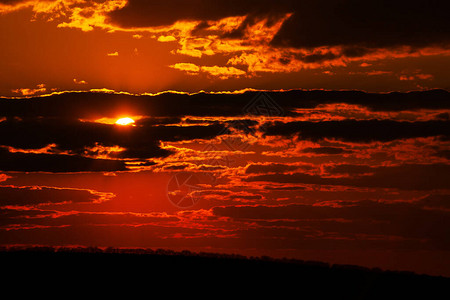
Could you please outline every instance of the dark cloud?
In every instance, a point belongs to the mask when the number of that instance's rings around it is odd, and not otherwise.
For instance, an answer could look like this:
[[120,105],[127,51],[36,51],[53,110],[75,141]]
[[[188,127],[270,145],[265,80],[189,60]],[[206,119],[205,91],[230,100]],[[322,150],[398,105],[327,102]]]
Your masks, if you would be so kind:
[[[403,0],[398,1],[380,0],[359,1],[355,0],[333,1],[320,0],[312,2],[300,1],[292,17],[286,21],[272,41],[272,45],[300,48],[311,48],[325,46],[343,46],[360,48],[386,48],[406,45],[414,47],[423,47],[433,45],[448,45],[450,41],[450,21],[447,14],[450,8],[450,4],[446,1],[438,0],[434,1],[418,0],[409,1]],[[353,55],[361,55],[354,52]]]
[[231,0],[219,0],[212,2],[204,0],[197,0],[189,1],[179,0],[163,1],[161,0],[151,1],[129,0],[127,5],[122,9],[114,11],[110,13],[110,21],[124,27],[138,27],[161,26],[174,24],[176,21],[185,20],[197,20],[201,21],[216,20],[231,16],[243,16],[250,13],[265,12],[270,8],[274,8],[274,4],[270,5],[269,1],[259,1],[251,0],[247,1]]
[[[345,57],[352,58],[357,57],[361,57],[374,51],[375,50],[366,47],[358,46],[346,46],[338,51],[334,48],[332,51],[328,50],[322,50],[318,53],[308,54],[299,54],[293,55],[294,58],[305,63],[320,63],[328,61],[334,60]],[[288,64],[291,59],[287,59],[286,61],[280,61],[283,63]]]
[[[444,0],[427,1],[423,0],[401,0],[397,1],[379,0],[358,1],[354,0],[331,0],[303,1],[283,0],[274,2],[265,0],[259,1],[216,1],[212,3],[204,0],[186,1],[179,0],[165,1],[149,1],[129,0],[128,4],[122,9],[111,12],[109,16],[111,22],[124,27],[143,27],[169,25],[181,20],[193,20],[202,21],[202,28],[208,27],[205,21],[219,19],[231,16],[248,16],[241,27],[225,36],[227,38],[242,38],[244,29],[256,19],[263,17],[273,18],[283,13],[292,13],[292,15],[283,25],[272,41],[272,46],[280,47],[311,48],[325,46],[346,46],[343,54],[351,57],[364,55],[367,49],[392,47],[406,45],[414,47],[423,47],[433,45],[446,46],[450,41],[450,23],[447,12],[450,8],[450,4]],[[308,59],[316,60],[317,56]],[[269,26],[274,22],[269,22]]]
[[143,117],[145,118],[140,119],[135,122],[136,125],[145,126],[164,125],[173,124],[177,124],[181,122],[181,118],[173,117]]
[[[36,97],[29,99],[0,99],[0,117],[45,117],[83,119],[99,119],[105,117],[115,118],[119,115],[146,116],[141,123],[154,125],[169,123],[187,115],[192,116],[235,116],[246,115],[255,106],[260,104],[261,92],[247,92],[240,94],[212,94],[202,93],[191,95],[168,93],[152,96],[136,96],[119,94],[97,93],[87,92],[83,93],[67,93],[43,97]],[[320,90],[312,91],[293,90],[285,92],[268,92],[263,95],[270,97],[275,109],[282,108],[286,114],[294,114],[294,110],[300,108],[314,108],[322,104],[345,103],[363,106],[375,111],[395,111],[425,109],[450,109],[450,93],[443,90],[437,90],[403,93],[368,93],[357,91],[324,91]],[[245,112],[244,107],[250,109]]]
[[305,121],[285,123],[279,122],[265,125],[265,135],[270,136],[292,136],[297,135],[303,139],[318,140],[328,138],[356,142],[365,142],[380,141],[385,142],[400,139],[436,136],[450,136],[450,122],[442,121],[412,122],[400,122],[389,120],[364,120],[360,121],[354,120],[345,120],[341,121],[333,121],[315,122]]
[[0,99],[0,117],[40,117],[99,119],[105,117],[115,118],[119,115],[146,116],[141,123],[154,125],[158,122],[168,122],[173,117],[185,117],[188,113],[192,116],[234,116],[243,114],[242,108],[256,97],[258,93],[247,93],[240,95],[230,95],[222,94],[214,95],[203,93],[190,95],[171,93],[166,93],[154,96],[134,96],[130,95],[84,92],[86,93],[67,93],[45,97],[37,97],[30,99]]
[[60,189],[45,187],[34,188],[32,187],[16,187],[0,186],[0,206],[14,205],[23,206],[32,206],[42,204],[73,203],[92,203],[101,200],[101,196],[93,194],[91,192],[84,190]]
[[403,93],[396,92],[386,93],[368,93],[360,91],[325,91],[321,90],[309,91],[294,91],[275,93],[267,93],[286,111],[290,111],[294,108],[314,108],[321,104],[325,104],[344,103],[366,107],[373,111],[395,111],[425,109],[443,109],[450,108],[450,92],[443,90],[418,91]]
[[179,221],[178,217],[151,215],[124,213],[99,213],[73,212],[69,214],[58,214],[58,212],[29,210],[7,210],[3,217],[4,217],[0,224],[4,226],[6,225],[35,226],[60,226],[69,225],[74,226],[88,224],[115,225],[113,224],[124,225],[145,224],[155,222],[161,223],[164,222]]
[[443,112],[445,113],[440,113],[435,116],[436,119],[441,120],[450,120],[450,114],[447,112]]
[[341,55],[329,52],[327,53],[314,54],[304,55],[300,55],[296,57],[298,59],[306,63],[318,63],[329,60],[333,60],[340,57]]
[[[256,220],[265,220],[272,221],[279,220],[290,221],[283,224],[287,226],[306,227],[311,227],[324,233],[324,237],[332,232],[340,235],[367,234],[386,237],[395,236],[416,239],[426,239],[436,247],[449,249],[450,245],[449,224],[450,226],[449,211],[431,210],[426,210],[414,204],[402,203],[388,204],[370,201],[354,202],[348,206],[335,207],[327,206],[301,205],[273,206],[237,206],[217,207],[213,208],[213,213],[217,216],[252,222]],[[342,219],[348,222],[335,222],[336,219]],[[301,221],[295,224],[291,221]]]
[[56,173],[77,172],[102,172],[123,171],[127,170],[125,163],[123,161],[115,160],[97,159],[82,157],[74,155],[41,154],[19,153],[11,153],[4,149],[0,149],[0,170],[5,171],[32,172],[52,172]]
[[327,155],[334,155],[347,153],[351,153],[353,151],[346,150],[342,148],[336,147],[320,147],[318,148],[306,148],[301,151],[304,153],[322,154]]
[[374,168],[370,166],[366,165],[361,165],[341,164],[335,164],[337,165],[332,165],[325,168],[326,171],[331,174],[349,174],[354,175],[368,173],[372,173],[374,170]]
[[18,224],[27,219],[30,219],[38,217],[44,217],[56,213],[55,211],[35,209],[30,208],[24,209],[13,209],[1,207],[0,212],[0,226],[3,226],[13,224]]
[[428,208],[445,209],[450,210],[450,194],[432,194],[418,201],[418,204]]
[[[262,205],[254,206],[219,206],[213,208],[213,213],[218,216],[223,216],[242,219],[285,220],[294,220],[309,219],[324,220],[338,218],[342,218],[346,220],[376,220],[391,221],[395,220],[396,216],[401,217],[417,214],[425,214],[429,212],[413,204],[405,204],[401,203],[395,204],[388,204],[371,201],[359,201],[347,206],[336,207],[328,206],[303,205],[269,206]],[[450,213],[443,211],[433,211],[429,214],[436,215],[447,215]]]
[[265,186],[264,188],[265,190],[274,191],[302,191],[307,189],[305,187],[291,186],[283,186],[279,187]]
[[446,149],[444,150],[440,150],[436,151],[435,156],[444,158],[448,160],[450,160],[450,149]]
[[[440,164],[405,164],[405,165],[386,167],[375,167],[369,168],[361,167],[357,167],[358,174],[370,169],[371,175],[335,178],[337,177],[324,177],[317,175],[311,175],[302,173],[286,174],[273,174],[252,176],[246,179],[248,181],[260,181],[282,183],[295,183],[325,185],[337,185],[357,187],[386,188],[392,188],[406,190],[422,190],[445,189],[449,188],[448,179],[450,176],[450,165]],[[352,169],[348,165],[347,169]]]
[[272,163],[270,164],[251,164],[246,167],[245,172],[246,174],[271,173],[282,173],[292,171],[299,169],[299,166],[292,165],[288,165]]

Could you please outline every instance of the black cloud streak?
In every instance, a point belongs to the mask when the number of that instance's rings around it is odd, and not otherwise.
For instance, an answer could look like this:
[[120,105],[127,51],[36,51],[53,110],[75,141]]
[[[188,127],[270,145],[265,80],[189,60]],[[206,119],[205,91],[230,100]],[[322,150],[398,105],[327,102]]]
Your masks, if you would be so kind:
[[48,172],[57,173],[80,172],[102,172],[125,171],[127,170],[125,162],[116,160],[96,159],[72,155],[44,154],[20,153],[11,153],[4,149],[0,149],[0,170],[5,171],[30,172]]
[[449,188],[448,178],[450,177],[450,165],[440,164],[405,164],[405,165],[386,167],[372,167],[366,168],[364,167],[354,168],[353,173],[351,166],[346,168],[354,175],[361,173],[370,172],[370,175],[337,178],[331,177],[324,177],[317,175],[311,175],[302,173],[286,174],[275,174],[251,176],[244,180],[251,182],[257,182],[261,181],[265,182],[288,183],[313,184],[322,185],[380,188],[389,188],[407,190],[422,190],[445,189]]
[[13,205],[26,206],[44,204],[52,204],[68,202],[75,203],[91,203],[100,200],[100,196],[91,193],[85,190],[61,189],[42,187],[38,189],[27,187],[2,187],[0,189],[0,206]]
[[[145,116],[149,117],[141,122],[153,125],[171,123],[177,118],[188,116],[238,116],[248,114],[242,108],[255,102],[259,98],[260,92],[247,92],[240,94],[212,94],[202,93],[190,95],[183,95],[171,93],[166,93],[154,96],[137,96],[117,94],[84,92],[85,93],[67,93],[43,97],[36,97],[29,99],[0,99],[0,117],[42,117],[99,119],[105,117],[116,117],[123,114]],[[364,106],[373,111],[395,111],[425,109],[450,109],[450,92],[443,90],[420,91],[404,93],[393,92],[384,94],[380,93],[368,93],[357,91],[324,91],[320,90],[310,91],[295,90],[284,92],[266,92],[278,106],[282,107],[286,114],[293,115],[296,108],[314,108],[322,104],[345,103]]]
[[346,150],[342,148],[336,147],[321,147],[319,148],[306,148],[301,151],[304,153],[310,153],[320,155],[334,155],[341,154],[350,153],[353,151]]
[[[423,209],[422,203],[401,203],[387,204],[371,201],[354,202],[347,206],[337,207],[306,205],[270,206],[241,206],[213,207],[213,214],[219,217],[228,217],[240,220],[252,221],[257,220],[303,220],[302,227],[312,226],[316,229],[341,234],[370,234],[390,236],[398,236],[416,239],[426,239],[435,247],[448,250],[450,246],[450,220],[448,211]],[[329,221],[339,218],[351,221],[351,223]]]
[[12,210],[7,210],[2,221],[1,220],[0,225],[10,225],[31,226],[35,225],[50,226],[54,226],[69,225],[74,226],[86,224],[94,225],[95,224],[107,225],[120,224],[118,225],[127,224],[134,224],[144,222],[144,223],[155,222],[161,223],[165,221],[179,221],[179,219],[175,217],[169,217],[165,218],[148,216],[139,216],[131,214],[116,214],[92,213],[86,213],[80,212],[67,215],[58,215],[56,211],[55,212],[43,211],[40,215],[36,216],[36,212],[32,210],[28,214],[29,210],[20,210],[16,211]]
[[398,139],[437,136],[450,136],[450,122],[442,121],[410,122],[400,122],[389,120],[364,120],[360,121],[352,120],[344,120],[342,121],[336,121],[314,122],[305,121],[285,123],[280,122],[265,124],[265,135],[270,136],[292,136],[297,135],[301,138],[316,141],[327,138],[355,142],[368,142],[377,141],[386,142]]

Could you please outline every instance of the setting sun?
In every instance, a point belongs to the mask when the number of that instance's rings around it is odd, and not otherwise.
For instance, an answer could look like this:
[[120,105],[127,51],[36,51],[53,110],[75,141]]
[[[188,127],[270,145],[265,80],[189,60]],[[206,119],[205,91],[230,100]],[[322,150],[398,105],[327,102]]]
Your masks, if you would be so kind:
[[128,117],[124,118],[121,118],[116,121],[115,124],[125,126],[127,125],[131,125],[135,123],[136,122],[132,119]]

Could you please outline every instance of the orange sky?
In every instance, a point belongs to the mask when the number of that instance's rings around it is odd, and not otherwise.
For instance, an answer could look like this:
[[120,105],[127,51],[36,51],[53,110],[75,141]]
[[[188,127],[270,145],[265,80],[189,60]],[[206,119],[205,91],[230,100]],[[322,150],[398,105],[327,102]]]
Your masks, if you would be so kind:
[[[121,19],[110,13],[128,9],[123,7],[128,1],[89,1],[59,0],[55,1],[8,1],[0,6],[0,58],[0,96],[16,96],[49,93],[53,91],[98,89],[102,88],[133,93],[156,92],[168,90],[195,92],[200,90],[213,91],[238,90],[246,88],[267,89],[292,89],[296,88],[313,89],[357,89],[371,91],[411,90],[433,88],[448,88],[449,69],[441,66],[450,64],[449,51],[445,45],[433,44],[417,47],[406,44],[389,47],[375,47],[367,54],[356,56],[341,56],[346,46],[335,45],[303,48],[274,46],[272,40],[285,22],[292,18],[292,11],[277,15],[271,20],[266,14],[250,21],[250,14],[231,15],[210,20],[200,17],[184,19],[182,15],[172,23],[156,26],[138,26],[132,27],[120,24]],[[224,37],[242,27],[246,25],[243,36]]]

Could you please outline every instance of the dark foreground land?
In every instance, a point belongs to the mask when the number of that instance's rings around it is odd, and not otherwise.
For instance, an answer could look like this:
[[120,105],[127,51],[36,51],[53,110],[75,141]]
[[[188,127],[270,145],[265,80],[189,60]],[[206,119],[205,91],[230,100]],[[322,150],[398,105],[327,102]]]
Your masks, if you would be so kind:
[[[38,293],[62,288],[67,293],[78,293],[86,289],[86,296],[94,290],[101,290],[104,295],[113,295],[120,290],[128,290],[130,294],[126,298],[133,298],[130,293],[137,292],[146,298],[172,298],[172,296],[192,295],[200,297],[216,298],[231,297],[239,299],[243,297],[253,298],[262,296],[280,299],[444,299],[450,299],[450,278],[421,275],[408,272],[397,272],[343,265],[330,265],[325,263],[283,259],[259,258],[248,258],[243,256],[169,251],[165,250],[146,250],[132,249],[128,250],[88,248],[29,248],[25,249],[15,248],[13,249],[0,249],[1,272],[4,278],[2,287],[7,288],[18,283],[23,287],[16,290],[16,295],[24,291]],[[164,297],[156,297],[161,291]]]

